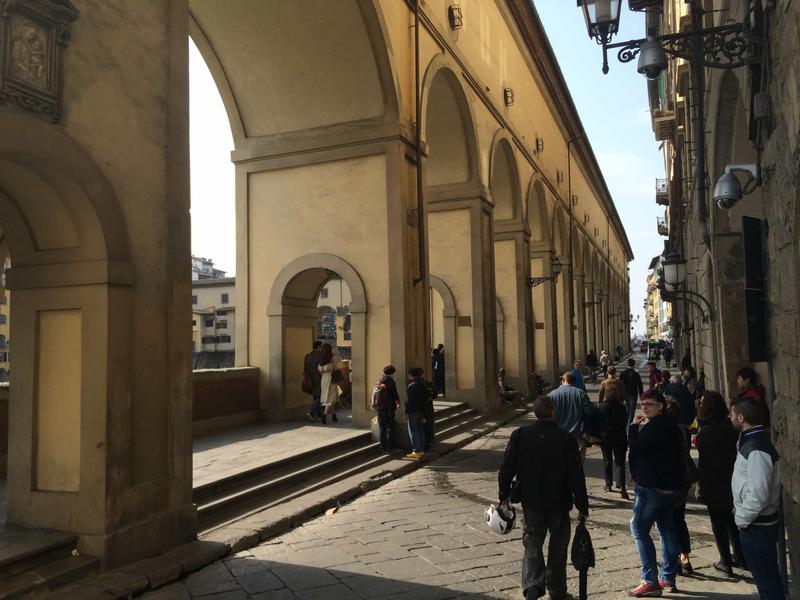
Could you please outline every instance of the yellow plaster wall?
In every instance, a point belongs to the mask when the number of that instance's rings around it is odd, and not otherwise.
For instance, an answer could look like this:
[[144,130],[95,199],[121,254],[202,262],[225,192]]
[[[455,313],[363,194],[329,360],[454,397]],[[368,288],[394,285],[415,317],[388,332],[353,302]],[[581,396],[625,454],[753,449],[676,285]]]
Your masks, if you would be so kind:
[[444,319],[443,315],[444,307],[443,301],[440,294],[432,288],[431,293],[431,335],[431,343],[432,347],[436,347],[440,343],[444,343]]
[[39,312],[37,316],[38,342],[36,360],[36,439],[36,489],[49,491],[76,492],[80,490],[81,410],[81,330],[82,316],[80,310],[53,310]]
[[[378,373],[390,360],[386,339],[390,330],[387,268],[389,260],[386,241],[389,225],[387,221],[386,159],[383,154],[317,164],[251,173],[249,177],[249,220],[248,242],[249,264],[249,340],[250,364],[262,368],[262,377],[269,373],[267,304],[274,280],[280,270],[298,257],[315,253],[329,253],[337,256],[351,264],[363,281],[367,299],[367,332],[387,332],[384,336],[367,334],[367,374]],[[287,235],[288,224],[298,228],[297,235]],[[262,380],[261,393],[266,394],[266,384]]]
[[496,294],[503,309],[504,316],[503,345],[503,354],[504,364],[497,366],[506,368],[506,374],[511,377],[517,377],[523,375],[519,373],[519,350],[518,329],[516,325],[518,321],[517,307],[516,270],[516,252],[514,240],[503,240],[494,243],[495,257],[495,270]]
[[[431,274],[441,278],[452,291],[458,316],[468,316],[474,321],[472,297],[473,290],[471,253],[472,249],[471,239],[481,233],[472,231],[470,208],[446,211],[430,212],[428,220],[428,235],[435,250],[429,257]],[[458,389],[469,389],[475,386],[474,343],[472,327],[456,326],[456,381]]]

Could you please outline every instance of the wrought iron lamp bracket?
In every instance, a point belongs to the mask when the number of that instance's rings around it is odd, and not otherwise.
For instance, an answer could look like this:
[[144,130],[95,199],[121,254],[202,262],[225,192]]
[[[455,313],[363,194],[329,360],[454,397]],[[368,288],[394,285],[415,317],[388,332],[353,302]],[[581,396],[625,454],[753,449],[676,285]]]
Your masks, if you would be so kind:
[[531,277],[527,278],[527,285],[532,288],[540,285],[548,281],[555,281],[558,276],[541,276],[539,277]]
[[[742,22],[694,31],[661,35],[651,39],[660,42],[665,53],[671,56],[691,61],[700,54],[703,56],[703,65],[710,68],[731,69],[759,61],[758,50],[761,41],[744,27]],[[603,48],[603,72],[608,73],[608,63],[607,54],[608,50],[617,50],[617,58],[622,63],[631,62],[638,57],[642,44],[649,40],[640,39],[612,44],[598,38],[598,42]]]

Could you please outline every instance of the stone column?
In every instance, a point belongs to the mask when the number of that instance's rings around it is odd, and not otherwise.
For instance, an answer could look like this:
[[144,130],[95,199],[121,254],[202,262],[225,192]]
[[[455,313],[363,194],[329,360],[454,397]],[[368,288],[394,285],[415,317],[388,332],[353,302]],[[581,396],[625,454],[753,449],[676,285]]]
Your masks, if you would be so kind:
[[455,184],[432,187],[428,193],[429,209],[428,228],[430,273],[443,281],[453,293],[456,312],[456,349],[448,354],[446,360],[455,361],[455,390],[446,392],[449,398],[465,401],[484,412],[497,409],[498,397],[496,392],[497,356],[495,277],[493,258],[492,208],[487,191],[479,186]]
[[585,302],[590,303],[585,305],[587,333],[587,341],[588,349],[594,350],[597,355],[599,352],[598,347],[595,313],[595,306],[594,283],[588,280],[585,284],[584,292]]
[[[537,321],[534,326],[537,330],[543,332],[544,342],[544,360],[543,369],[540,375],[551,378],[550,382],[554,384],[560,379],[560,370],[558,349],[559,345],[559,326],[556,305],[557,301],[556,288],[557,283],[550,279],[532,290],[534,304],[540,304],[543,321]],[[541,249],[532,245],[531,256],[531,272],[533,277],[542,276],[552,277],[551,261],[554,253],[549,249]]]
[[586,314],[584,294],[585,286],[585,277],[583,273],[574,274],[574,281],[575,291],[573,295],[575,302],[575,311],[577,328],[575,345],[576,351],[576,358],[583,361],[588,351],[587,345],[586,328]]
[[528,393],[528,374],[533,362],[530,330],[532,325],[531,312],[531,296],[527,282],[527,274],[529,270],[529,253],[528,246],[529,234],[522,223],[505,222],[496,222],[494,229],[495,271],[496,293],[504,312],[503,331],[504,351],[504,363],[497,366],[505,368],[508,382],[516,389]]

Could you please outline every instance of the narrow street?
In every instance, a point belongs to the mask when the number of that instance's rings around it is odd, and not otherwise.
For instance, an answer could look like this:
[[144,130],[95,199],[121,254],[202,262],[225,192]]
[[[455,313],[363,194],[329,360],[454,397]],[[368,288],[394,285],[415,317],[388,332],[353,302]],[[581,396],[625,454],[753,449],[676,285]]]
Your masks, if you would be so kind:
[[[511,431],[534,418],[531,414],[423,468],[359,498],[330,515],[320,517],[287,534],[209,566],[170,586],[145,594],[147,600],[225,599],[292,600],[389,598],[415,600],[439,598],[523,598],[519,587],[522,551],[520,525],[505,538],[487,531],[482,512],[496,497],[496,473]],[[597,567],[589,573],[589,596],[598,600],[623,598],[639,580],[639,560],[628,526],[632,502],[603,490],[602,461],[599,446],[588,449],[585,467],[591,507],[589,525],[597,556]],[[726,579],[710,566],[718,558],[704,506],[690,501],[686,517],[692,534],[694,577],[678,579],[679,593],[664,596],[734,600],[755,597],[755,588],[749,579]],[[570,591],[577,596],[577,572],[568,567]],[[597,385],[591,385],[588,391],[596,399]]]

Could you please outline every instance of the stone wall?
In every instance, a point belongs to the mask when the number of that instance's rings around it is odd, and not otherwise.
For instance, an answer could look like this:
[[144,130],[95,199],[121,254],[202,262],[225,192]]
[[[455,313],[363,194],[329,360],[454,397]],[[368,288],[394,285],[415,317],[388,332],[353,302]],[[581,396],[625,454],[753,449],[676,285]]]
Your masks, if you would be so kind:
[[800,207],[800,175],[797,168],[800,163],[800,73],[796,57],[800,49],[800,3],[778,2],[780,7],[772,12],[770,35],[773,71],[770,90],[772,107],[770,127],[771,133],[762,158],[765,180],[761,190],[766,217],[769,225],[768,244],[769,269],[768,274],[769,328],[773,385],[767,386],[774,390],[773,425],[782,462],[785,520],[789,536],[793,579],[796,585],[800,578],[800,378],[797,373],[800,362],[800,323],[798,302],[800,241],[798,237],[798,219]]
[[240,368],[197,370],[193,372],[192,380],[193,394],[193,433],[195,437],[234,426],[257,421],[259,404],[258,395],[259,369],[254,367],[240,367]]

